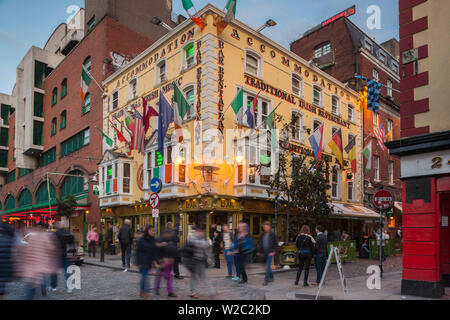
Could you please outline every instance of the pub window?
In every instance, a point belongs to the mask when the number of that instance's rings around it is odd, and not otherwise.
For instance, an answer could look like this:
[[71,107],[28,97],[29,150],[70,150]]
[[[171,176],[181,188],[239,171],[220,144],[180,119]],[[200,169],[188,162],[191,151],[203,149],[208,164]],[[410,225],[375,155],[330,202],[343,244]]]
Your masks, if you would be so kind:
[[166,61],[162,61],[158,64],[157,68],[158,72],[157,71],[158,76],[158,80],[159,84],[161,84],[167,81],[166,70]]
[[374,156],[374,180],[379,181],[380,181],[380,174],[379,170],[380,158],[379,156]]
[[297,96],[300,97],[304,96],[303,95],[303,82],[302,78],[296,75],[292,75],[292,93]]
[[319,120],[313,120],[313,132],[315,132],[322,124],[323,123]]
[[131,167],[129,163],[124,163],[123,166],[123,193],[130,193],[130,183],[131,171]]
[[248,52],[246,53],[245,64],[245,72],[252,75],[256,76],[260,76],[261,61],[260,57],[253,53]]
[[323,93],[322,89],[321,88],[317,86],[313,86],[313,103],[318,106],[321,107],[322,107]]
[[193,67],[195,64],[195,46],[193,41],[185,46],[183,50],[184,62],[184,68],[187,69]]
[[332,113],[338,115],[339,115],[340,111],[340,99],[336,96],[332,96],[331,100],[332,104]]
[[112,93],[112,110],[114,110],[118,108],[118,91],[116,91]]
[[347,107],[348,119],[348,121],[353,122],[354,122],[354,116],[355,118],[354,112],[355,114],[355,110],[354,106],[353,106],[349,104]]
[[340,197],[340,171],[337,167],[333,167],[331,177],[331,194],[332,198],[337,199],[341,198]]
[[302,131],[301,131],[303,124],[303,119],[302,114],[296,111],[292,111],[291,116],[291,139],[296,141],[300,141]]

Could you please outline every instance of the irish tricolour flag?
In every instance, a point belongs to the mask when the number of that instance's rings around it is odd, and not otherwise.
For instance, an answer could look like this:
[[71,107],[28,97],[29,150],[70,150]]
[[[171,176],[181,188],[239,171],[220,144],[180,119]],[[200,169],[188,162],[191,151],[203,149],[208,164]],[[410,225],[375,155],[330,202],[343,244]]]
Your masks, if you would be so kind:
[[88,88],[92,80],[92,79],[89,73],[85,68],[83,65],[82,69],[81,80],[81,84],[80,93],[81,101],[84,102],[85,97],[88,90]]

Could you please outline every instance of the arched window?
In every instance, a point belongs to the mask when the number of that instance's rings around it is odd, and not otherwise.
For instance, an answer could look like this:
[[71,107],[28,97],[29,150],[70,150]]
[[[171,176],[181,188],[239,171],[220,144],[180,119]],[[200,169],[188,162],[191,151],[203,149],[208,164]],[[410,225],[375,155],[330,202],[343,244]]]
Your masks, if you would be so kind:
[[261,74],[261,58],[257,55],[256,54],[251,52],[247,52],[246,54],[245,63],[245,72],[252,75],[256,76],[260,76]]
[[36,204],[48,204],[49,200],[49,189],[50,191],[50,196],[52,202],[56,199],[55,194],[55,190],[54,186],[50,183],[48,189],[47,182],[43,182],[39,187],[37,191],[36,192]]
[[83,115],[90,111],[90,107],[91,101],[90,93],[87,93],[83,102],[82,109],[82,115]]
[[303,119],[302,115],[300,112],[296,111],[292,111],[291,116],[291,139],[295,141],[300,141],[302,137]]
[[303,81],[301,77],[297,75],[292,75],[292,93],[297,96],[300,97],[304,96],[303,95]]
[[12,195],[8,195],[5,201],[4,210],[6,211],[10,210],[15,209],[15,200],[13,196]]
[[335,165],[332,169],[331,180],[331,197],[334,199],[339,199],[340,197],[340,171]]
[[61,99],[65,97],[67,94],[67,78],[63,80],[61,86]]
[[79,170],[74,170],[68,173],[71,176],[66,176],[63,182],[61,189],[61,197],[64,197],[70,194],[75,195],[81,194],[87,192],[88,190],[88,185],[83,172]]
[[57,119],[56,117],[52,119],[51,126],[51,134],[52,136],[56,134],[57,130]]
[[66,126],[67,117],[67,113],[65,109],[64,111],[62,111],[60,118],[60,129],[64,129]]
[[55,87],[52,92],[52,98],[51,105],[54,106],[57,102],[57,88]]
[[20,194],[18,200],[18,207],[21,208],[25,207],[33,205],[32,204],[32,196],[31,192],[27,189],[24,189]]
[[313,103],[318,106],[321,107],[323,106],[323,90],[318,86],[313,86]]
[[88,56],[83,63],[83,65],[87,72],[88,71],[90,74],[91,70],[91,58],[92,57]]
[[340,113],[340,99],[336,96],[333,95],[331,98],[331,109],[333,114],[339,115]]
[[190,42],[192,43],[188,43],[183,49],[183,60],[184,58],[183,64],[183,68],[186,69],[193,67],[195,64],[195,47],[194,42]]

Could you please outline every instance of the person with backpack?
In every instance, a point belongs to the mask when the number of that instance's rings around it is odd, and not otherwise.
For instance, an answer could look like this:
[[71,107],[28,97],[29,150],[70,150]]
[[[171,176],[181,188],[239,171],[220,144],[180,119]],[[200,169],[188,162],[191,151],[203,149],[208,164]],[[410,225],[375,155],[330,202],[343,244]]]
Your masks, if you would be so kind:
[[234,241],[232,245],[232,250],[233,254],[237,257],[237,262],[240,274],[242,278],[239,283],[244,284],[248,282],[247,274],[245,268],[248,261],[249,257],[253,250],[253,240],[250,235],[249,231],[249,227],[247,223],[241,222],[238,227],[238,231]]
[[315,242],[314,238],[310,235],[310,229],[308,225],[303,225],[301,228],[300,233],[297,237],[296,242],[296,246],[298,251],[299,265],[298,271],[296,277],[295,285],[298,285],[299,279],[304,268],[305,270],[303,286],[309,286],[308,283],[309,270],[310,268]]
[[157,247],[156,240],[154,236],[155,234],[153,226],[148,225],[144,230],[143,235],[137,240],[136,247],[136,264],[139,268],[139,271],[141,275],[140,288],[140,298],[147,298],[150,291],[149,274],[150,269],[155,266],[158,266]]
[[127,272],[130,267],[131,253],[131,248],[134,236],[134,233],[131,227],[131,222],[129,219],[125,219],[124,224],[120,229],[119,232],[118,237],[121,249],[122,259],[122,267],[124,268],[124,272]]

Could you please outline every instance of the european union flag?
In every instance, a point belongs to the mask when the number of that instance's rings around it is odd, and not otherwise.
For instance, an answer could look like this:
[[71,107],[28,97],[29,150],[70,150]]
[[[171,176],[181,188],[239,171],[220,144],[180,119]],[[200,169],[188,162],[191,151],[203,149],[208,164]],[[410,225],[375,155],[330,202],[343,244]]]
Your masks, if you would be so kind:
[[379,107],[379,99],[381,84],[373,80],[368,80],[367,85],[367,109],[372,111],[376,113]]
[[162,91],[160,91],[159,98],[159,107],[158,130],[158,148],[162,156],[164,156],[164,139],[167,133],[168,128],[170,123],[174,121],[174,111],[172,107],[165,97]]

